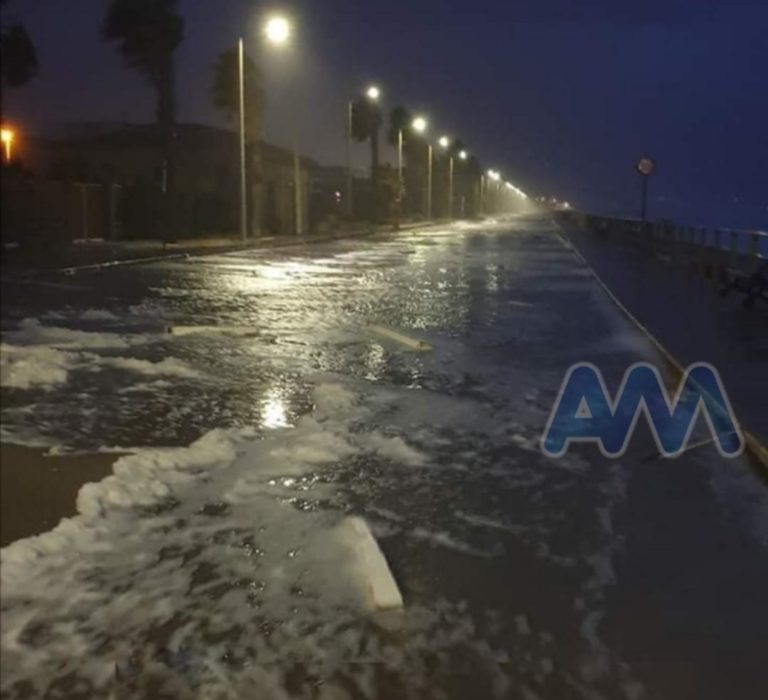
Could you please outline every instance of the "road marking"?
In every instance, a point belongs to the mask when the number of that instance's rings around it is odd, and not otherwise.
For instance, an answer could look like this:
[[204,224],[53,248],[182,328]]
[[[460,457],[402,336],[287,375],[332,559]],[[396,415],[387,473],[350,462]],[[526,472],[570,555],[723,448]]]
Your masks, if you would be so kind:
[[407,336],[377,325],[371,325],[370,328],[373,332],[379,335],[395,341],[412,349],[420,351],[432,351],[432,346],[425,341],[411,338]]
[[531,307],[534,305],[530,303],[514,300],[509,300],[506,302],[510,305],[522,307]]

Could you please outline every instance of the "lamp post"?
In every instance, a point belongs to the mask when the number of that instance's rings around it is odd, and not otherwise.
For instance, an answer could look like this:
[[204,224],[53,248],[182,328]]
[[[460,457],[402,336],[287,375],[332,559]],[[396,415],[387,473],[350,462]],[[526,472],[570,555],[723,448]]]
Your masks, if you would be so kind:
[[649,177],[654,171],[656,167],[655,161],[648,157],[642,157],[636,165],[636,170],[642,177],[641,213],[641,222],[645,224],[647,216],[647,204],[648,182]]
[[398,203],[399,201],[398,210],[399,210],[398,219],[399,219],[402,212],[402,201],[404,193],[403,180],[403,130],[400,128],[397,135],[397,163],[398,185]]
[[448,152],[449,158],[448,185],[448,218],[453,219],[454,180],[454,160],[453,153],[450,149],[451,141],[447,136],[444,136],[439,139],[439,145]]
[[352,99],[347,102],[347,122],[346,127],[347,133],[346,156],[346,210],[347,218],[351,220],[353,215],[351,158],[352,140],[353,104]]
[[494,213],[499,213],[500,204],[501,184],[501,174],[497,171],[489,171],[489,176],[492,182],[496,182],[496,189],[493,202],[495,211]]
[[[347,215],[350,220],[353,215],[353,181],[351,161],[351,155],[353,135],[353,120],[354,104],[353,100],[349,100],[347,104],[347,150],[346,167]],[[379,87],[375,85],[369,85],[363,93],[366,99],[373,103],[378,102],[381,96],[381,91]],[[375,167],[379,167],[377,163]],[[373,193],[374,198],[376,193]]]
[[239,105],[239,145],[240,167],[240,218],[241,240],[246,241],[248,232],[247,212],[246,155],[245,112],[245,90],[244,67],[244,42],[242,36],[238,40],[238,83]]
[[[459,212],[462,219],[465,215],[465,194],[466,190],[464,185],[461,190],[464,192],[461,196],[460,203],[460,207]],[[462,149],[458,153],[458,157],[460,161],[466,161],[468,157],[468,152]],[[462,180],[465,184],[466,176]]]
[[[432,197],[432,163],[433,151],[431,143],[428,143],[428,150],[427,182],[426,201],[426,213],[427,219],[431,219]],[[411,126],[414,131],[419,134],[426,133],[428,126],[427,120],[421,116],[417,116],[413,121]]]
[[[246,140],[245,77],[244,38],[239,36],[237,49],[238,63],[239,128],[240,182],[240,219],[241,237],[244,241],[248,237],[247,184]],[[262,30],[265,41],[270,45],[280,47],[288,43],[292,33],[292,28],[288,19],[281,15],[271,15],[265,19]],[[296,211],[298,220],[300,208],[300,201],[297,197]],[[294,173],[295,184],[298,184],[298,172]]]

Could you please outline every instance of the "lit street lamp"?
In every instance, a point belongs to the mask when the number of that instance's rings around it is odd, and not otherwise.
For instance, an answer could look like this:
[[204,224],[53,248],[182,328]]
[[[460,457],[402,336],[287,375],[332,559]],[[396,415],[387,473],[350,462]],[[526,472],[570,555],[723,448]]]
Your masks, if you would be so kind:
[[418,116],[412,120],[412,128],[418,133],[422,134],[426,132],[428,126],[428,122],[423,116]]
[[15,137],[15,133],[12,128],[3,127],[0,131],[0,141],[2,144],[4,156],[6,164],[11,163],[12,153],[12,148]]
[[[460,200],[460,216],[463,218],[465,215],[465,196],[466,195],[462,194]],[[468,152],[463,149],[458,152],[458,157],[460,161],[466,161],[468,158]]]
[[[351,154],[353,135],[353,100],[349,100],[347,104],[347,163],[346,163],[347,177],[346,187],[347,193],[347,215],[350,220],[353,215],[353,182],[351,160]],[[365,97],[372,102],[378,102],[381,96],[381,91],[379,87],[375,85],[370,85],[364,92]]]
[[[241,237],[244,241],[248,235],[247,212],[246,142],[245,123],[245,93],[244,40],[241,36],[238,40],[238,75],[239,109],[240,163],[240,203]],[[263,35],[266,43],[276,47],[280,47],[286,44],[292,35],[292,27],[287,18],[281,15],[273,15],[267,18],[263,26]],[[300,178],[298,156],[294,148],[294,176],[295,198],[295,213],[297,232],[299,227],[301,206],[299,182]]]
[[[432,165],[433,149],[431,143],[427,143],[428,153],[427,187],[426,198],[426,213],[427,219],[431,219],[432,209]],[[412,120],[411,128],[418,134],[425,134],[428,128],[428,122],[423,116],[418,116]]]
[[496,183],[496,190],[491,200],[494,213],[498,213],[499,195],[501,191],[501,174],[497,171],[493,170],[489,170],[488,175],[491,181]]
[[448,176],[449,180],[448,185],[448,219],[453,218],[454,183],[454,158],[453,153],[450,149],[451,141],[448,136],[442,136],[438,142],[441,147],[448,152],[449,158],[449,171]]
[[264,24],[264,36],[271,45],[280,46],[286,44],[290,37],[292,32],[292,28],[290,22],[285,16],[279,15],[273,15],[268,17]]

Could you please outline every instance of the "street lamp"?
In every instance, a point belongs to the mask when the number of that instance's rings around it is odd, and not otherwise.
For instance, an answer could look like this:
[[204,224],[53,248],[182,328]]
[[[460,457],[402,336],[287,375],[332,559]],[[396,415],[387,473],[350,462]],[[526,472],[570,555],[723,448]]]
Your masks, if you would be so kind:
[[[426,213],[427,219],[431,219],[432,209],[432,160],[433,152],[432,143],[427,143],[428,153],[427,189],[426,198]],[[428,128],[428,122],[423,116],[418,116],[412,120],[411,128],[418,134],[425,134]]]
[[451,143],[451,139],[447,136],[442,136],[438,142],[441,147],[448,152],[449,158],[449,171],[448,175],[449,179],[448,186],[448,214],[449,220],[453,218],[454,181],[454,158],[453,153],[450,149]]
[[423,116],[418,116],[412,120],[412,129],[418,133],[422,134],[426,132],[428,126],[428,122]]
[[[237,55],[238,59],[239,124],[240,148],[240,203],[241,237],[245,241],[248,235],[247,210],[246,142],[245,123],[245,109],[244,40],[242,36],[238,39]],[[276,47],[281,47],[287,44],[292,34],[292,25],[284,15],[275,14],[267,17],[262,28],[262,34],[267,44]],[[300,215],[299,168],[298,155],[294,148],[295,213],[297,232],[299,227]]]
[[496,191],[495,196],[492,196],[492,204],[494,209],[498,209],[498,202],[500,190],[500,186],[501,174],[497,171],[493,170],[489,170],[488,175],[491,180],[492,181],[497,183],[497,187]]
[[286,44],[290,38],[292,33],[292,27],[290,21],[283,15],[276,14],[268,17],[265,22],[263,29],[264,35],[268,42],[275,46],[281,46]]
[[2,145],[6,162],[8,165],[11,161],[12,153],[12,148],[15,137],[15,133],[12,128],[3,127],[0,131],[0,141]]
[[[465,195],[462,193],[460,201],[461,202],[460,209],[460,216],[464,218],[465,212]],[[462,149],[457,154],[460,161],[465,161],[468,159],[469,155],[466,150]]]
[[[347,172],[346,177],[346,204],[347,216],[350,220],[353,215],[353,182],[351,162],[351,154],[353,135],[353,100],[348,100],[347,107],[347,156],[346,168]],[[381,91],[379,87],[372,84],[367,87],[363,94],[371,102],[378,102],[381,96]]]

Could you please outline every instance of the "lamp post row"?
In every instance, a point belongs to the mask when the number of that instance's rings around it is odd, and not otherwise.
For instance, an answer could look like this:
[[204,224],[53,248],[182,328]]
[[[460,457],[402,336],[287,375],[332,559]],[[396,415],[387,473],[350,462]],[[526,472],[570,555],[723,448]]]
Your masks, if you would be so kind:
[[[245,66],[244,39],[240,36],[237,47],[239,114],[240,196],[240,219],[241,236],[244,241],[248,236],[246,133],[245,94]],[[277,48],[287,45],[292,35],[292,26],[288,19],[281,15],[273,15],[267,18],[263,26],[263,37],[268,44]],[[468,158],[467,150],[461,150],[455,154],[451,151],[451,140],[445,135],[438,140],[438,145],[449,153],[448,183],[448,210],[451,217],[454,213],[454,155],[463,161]],[[347,105],[347,183],[347,212],[351,217],[353,202],[353,183],[351,163],[353,104],[350,100]],[[300,162],[298,154],[298,144],[294,142],[293,164],[294,178],[294,232],[298,235],[302,232],[300,182]],[[433,163],[433,144],[429,142],[428,149],[426,206],[427,219],[432,217]],[[397,156],[398,198],[401,203],[404,191],[403,182],[403,129],[399,128],[397,136]],[[409,126],[415,133],[424,134],[428,129],[429,123],[423,116],[416,116]],[[377,103],[382,93],[377,86],[371,85],[365,91],[366,98]],[[488,189],[484,174],[480,184],[480,208],[482,214],[485,208],[484,199]],[[487,171],[488,178],[501,185],[501,175],[495,171]],[[504,183],[519,196],[527,198],[523,192],[509,183]]]

